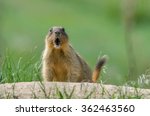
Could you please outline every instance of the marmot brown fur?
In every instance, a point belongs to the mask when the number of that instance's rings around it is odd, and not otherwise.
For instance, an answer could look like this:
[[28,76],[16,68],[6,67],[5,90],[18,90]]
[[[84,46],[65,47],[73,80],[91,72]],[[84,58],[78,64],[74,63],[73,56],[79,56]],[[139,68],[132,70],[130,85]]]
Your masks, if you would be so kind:
[[84,81],[91,82],[96,82],[98,78],[103,65],[105,64],[106,60],[105,56],[101,58],[96,65],[95,69],[92,75],[92,72],[88,65],[75,51],[69,43],[68,38],[68,36],[63,27],[54,27],[50,29],[46,37],[45,42],[45,49],[43,54],[42,63],[42,75],[44,80],[47,81],[69,82],[80,82]]

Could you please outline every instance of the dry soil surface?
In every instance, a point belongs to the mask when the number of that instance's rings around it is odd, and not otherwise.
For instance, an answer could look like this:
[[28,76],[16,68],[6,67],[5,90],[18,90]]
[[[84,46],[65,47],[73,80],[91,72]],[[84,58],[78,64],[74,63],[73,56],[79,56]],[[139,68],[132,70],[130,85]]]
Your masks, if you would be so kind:
[[98,99],[111,98],[109,99],[116,98],[141,98],[143,99],[150,98],[150,90],[148,89],[141,89],[132,87],[122,86],[108,85],[104,85],[96,83],[73,83],[65,82],[61,83],[57,82],[44,82],[46,83],[40,82],[21,82],[19,83],[14,83],[8,84],[10,83],[4,84],[0,84],[0,97],[1,99],[5,98],[12,99],[12,98],[17,99],[34,99],[32,98],[39,99],[48,98],[52,99],[63,98],[65,99],[70,98],[80,99],[87,98],[93,98]]

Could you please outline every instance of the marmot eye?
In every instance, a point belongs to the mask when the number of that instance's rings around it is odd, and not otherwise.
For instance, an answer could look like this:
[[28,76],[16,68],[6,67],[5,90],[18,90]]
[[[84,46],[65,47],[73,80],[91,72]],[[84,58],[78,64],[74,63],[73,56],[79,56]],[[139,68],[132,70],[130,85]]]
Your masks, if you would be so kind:
[[65,30],[66,29],[62,28],[62,31],[65,32]]

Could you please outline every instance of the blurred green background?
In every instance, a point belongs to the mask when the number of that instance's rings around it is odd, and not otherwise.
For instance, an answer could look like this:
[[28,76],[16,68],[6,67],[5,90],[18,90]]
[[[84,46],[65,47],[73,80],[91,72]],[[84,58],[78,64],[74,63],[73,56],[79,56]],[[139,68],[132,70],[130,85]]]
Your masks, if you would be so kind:
[[[73,46],[88,63],[92,69],[93,69],[98,57],[104,54],[108,55],[109,58],[105,70],[107,72],[102,74],[102,80],[106,83],[110,83],[119,85],[124,83],[127,79],[129,70],[128,65],[128,58],[126,48],[124,32],[125,33],[124,27],[123,16],[123,12],[122,8],[124,4],[121,2],[124,0],[0,0],[0,62],[3,62],[2,58],[4,57],[7,50],[8,50],[13,58],[18,62],[18,60],[21,56],[23,59],[22,63],[26,63],[34,54],[34,61],[40,61],[42,52],[44,48],[44,40],[47,33],[50,27],[55,26],[64,26],[70,38],[70,41]],[[135,0],[136,4],[135,10],[134,25],[132,33],[133,47],[135,58],[137,64],[136,67],[139,75],[144,74],[147,69],[149,69],[150,63],[149,64],[150,54],[150,45],[149,47],[150,39],[150,0]]]

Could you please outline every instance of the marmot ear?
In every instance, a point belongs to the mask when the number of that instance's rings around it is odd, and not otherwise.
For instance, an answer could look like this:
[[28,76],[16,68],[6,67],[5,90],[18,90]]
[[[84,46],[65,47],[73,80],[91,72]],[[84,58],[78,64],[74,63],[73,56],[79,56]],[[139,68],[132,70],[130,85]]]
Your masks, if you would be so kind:
[[53,28],[51,28],[50,27],[49,32],[52,32],[53,30]]
[[62,28],[62,31],[65,32],[65,30],[66,29]]

